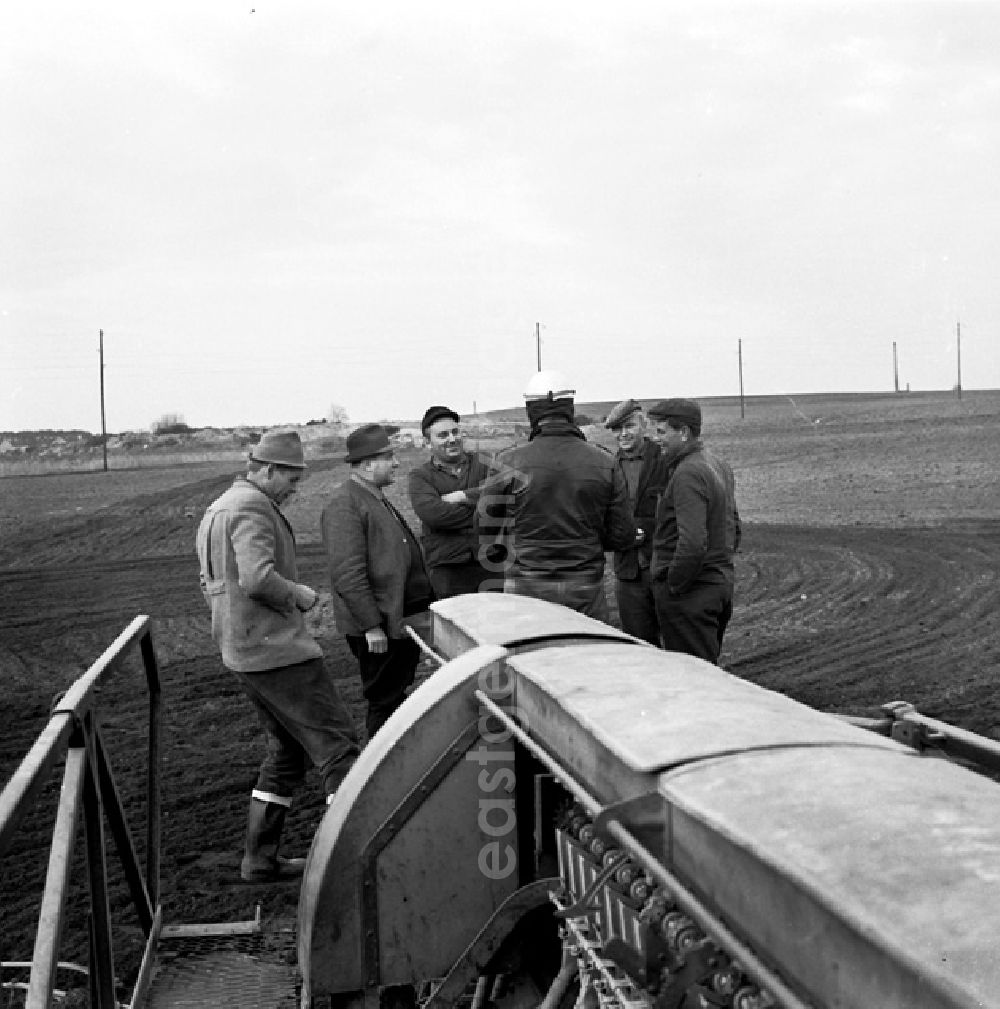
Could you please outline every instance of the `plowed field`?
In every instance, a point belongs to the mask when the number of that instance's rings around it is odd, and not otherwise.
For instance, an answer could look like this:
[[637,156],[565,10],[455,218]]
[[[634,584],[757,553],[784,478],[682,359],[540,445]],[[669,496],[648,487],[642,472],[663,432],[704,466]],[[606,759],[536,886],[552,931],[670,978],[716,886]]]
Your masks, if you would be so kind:
[[[706,406],[706,441],[733,463],[746,533],[737,565],[737,607],[721,660],[731,671],[824,710],[875,715],[881,702],[906,699],[928,714],[1000,738],[1000,499],[1000,393],[967,394],[961,402],[943,395],[762,401],[744,421],[732,405]],[[0,479],[0,782],[5,781],[46,722],[53,698],[86,669],[138,612],[151,614],[164,694],[162,902],[167,922],[230,921],[252,917],[257,901],[267,916],[293,914],[295,887],[244,887],[237,876],[245,809],[259,758],[257,731],[249,706],[218,662],[198,586],[192,539],[202,511],[233,477],[232,463],[209,463],[147,470]],[[59,782],[53,783],[0,867],[0,960],[29,959]],[[138,662],[124,668],[102,698],[102,725],[133,830],[142,839],[146,692]],[[342,461],[318,460],[287,512],[298,533],[302,579],[323,590],[327,580],[318,539],[318,515],[327,492],[346,475]],[[311,620],[336,677],[362,725],[360,690],[353,661],[335,631],[326,600]],[[140,938],[112,857],[112,910],[125,935],[116,948],[122,981],[132,980]],[[318,788],[312,779],[290,817],[285,848],[304,852],[322,812]],[[85,884],[71,901],[62,958],[85,962]],[[419,450],[407,450],[391,496],[405,511],[405,469],[424,457]]]

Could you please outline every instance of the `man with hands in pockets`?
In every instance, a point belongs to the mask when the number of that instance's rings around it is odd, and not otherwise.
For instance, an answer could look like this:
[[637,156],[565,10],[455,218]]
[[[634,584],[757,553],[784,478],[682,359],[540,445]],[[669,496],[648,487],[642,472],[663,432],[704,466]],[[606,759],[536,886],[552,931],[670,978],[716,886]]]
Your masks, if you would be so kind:
[[330,575],[335,622],[358,662],[367,709],[366,726],[369,741],[405,698],[407,688],[414,682],[421,649],[406,633],[406,624],[419,615],[424,618],[434,595],[419,542],[405,519],[383,491],[394,482],[398,462],[384,426],[368,423],[348,435],[346,461],[351,464],[350,477],[335,489],[322,513],[321,526]]
[[305,472],[304,450],[297,431],[267,431],[250,453],[246,473],[209,506],[196,534],[201,587],[212,614],[212,636],[220,648],[223,664],[235,674],[259,717],[267,747],[251,796],[241,878],[250,882],[275,882],[300,876],[305,859],[282,859],[278,853],[284,822],[295,787],[303,781],[308,760],[318,769],[329,802],[358,755],[359,745],[351,717],[326,667],[321,648],[305,626],[303,614],[317,604],[317,592],[298,580],[294,532],[280,508],[294,493]]

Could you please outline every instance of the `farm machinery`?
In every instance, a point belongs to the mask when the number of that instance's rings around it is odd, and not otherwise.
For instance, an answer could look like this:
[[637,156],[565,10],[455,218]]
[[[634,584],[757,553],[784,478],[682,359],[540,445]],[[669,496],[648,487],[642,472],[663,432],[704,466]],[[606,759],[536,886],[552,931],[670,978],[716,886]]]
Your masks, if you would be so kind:
[[1000,749],[990,741],[922,718],[904,705],[887,708],[885,719],[862,725],[826,715],[690,657],[658,650],[565,608],[507,594],[451,598],[434,605],[431,645],[444,664],[393,716],[366,749],[332,803],[314,839],[301,892],[297,933],[303,1009],[421,1003],[430,1009],[461,1004],[504,1007],[806,1009],[929,1009],[1000,1006],[1000,811],[994,782],[948,759],[921,759],[927,745],[995,762]]
[[[195,928],[164,924],[158,901],[157,767],[159,680],[147,617],[140,617],[59,702],[48,728],[0,796],[0,855],[7,848],[30,797],[63,754],[66,767],[26,1007],[51,1006],[61,910],[70,862],[71,820],[83,810],[91,895],[90,1005],[119,1009],[113,974],[102,818],[109,822],[147,942],[131,1009],[232,1004],[307,1009],[445,1009],[713,1009],[944,1009],[1000,1007],[1000,808],[995,781],[962,765],[970,760],[1000,769],[1000,744],[921,716],[904,704],[888,705],[883,718],[853,721],[821,713],[691,657],[661,651],[569,609],[522,597],[490,593],[435,602],[427,648],[440,665],[370,741],[324,814],[311,846],[290,938],[295,955],[266,963],[266,945],[202,957],[210,969],[181,985],[169,972],[186,960],[163,945],[183,936],[231,937],[253,932],[259,921]],[[131,647],[140,650],[150,691],[150,790],[145,870],[140,866],[92,710],[103,677]]]

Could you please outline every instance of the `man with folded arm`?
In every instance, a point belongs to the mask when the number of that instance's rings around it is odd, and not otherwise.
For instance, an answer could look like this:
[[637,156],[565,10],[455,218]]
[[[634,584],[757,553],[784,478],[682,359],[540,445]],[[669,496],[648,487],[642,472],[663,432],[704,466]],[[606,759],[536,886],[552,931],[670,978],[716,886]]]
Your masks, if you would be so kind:
[[[422,542],[431,581],[438,598],[476,592],[483,588],[501,588],[502,584],[483,564],[480,558],[481,541],[477,510],[483,483],[489,475],[489,465],[473,453],[465,450],[461,432],[459,415],[448,407],[438,405],[427,408],[421,423],[421,430],[430,449],[430,459],[410,472],[408,483],[410,502],[422,525]],[[494,585],[483,585],[492,578]]]

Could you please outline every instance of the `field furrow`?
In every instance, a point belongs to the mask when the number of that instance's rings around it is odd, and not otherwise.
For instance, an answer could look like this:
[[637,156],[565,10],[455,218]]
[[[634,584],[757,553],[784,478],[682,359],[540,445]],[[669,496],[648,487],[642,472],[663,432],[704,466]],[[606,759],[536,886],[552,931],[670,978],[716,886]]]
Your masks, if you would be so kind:
[[[746,534],[736,568],[736,605],[721,662],[735,674],[827,711],[874,715],[885,701],[908,700],[930,715],[1000,738],[1000,536],[994,459],[1000,402],[991,413],[918,426],[907,415],[876,432],[878,420],[865,414],[854,428],[843,415],[824,415],[822,423],[787,427],[733,422],[715,440],[734,465]],[[138,612],[151,615],[163,686],[163,904],[165,921],[232,921],[250,917],[258,900],[267,914],[294,914],[295,888],[247,888],[236,883],[247,800],[261,754],[252,709],[218,659],[198,585],[193,536],[204,508],[233,478],[232,462],[131,472],[3,479],[0,501],[0,722],[0,782],[5,781],[47,720],[52,700],[98,657]],[[323,604],[310,617],[334,675],[360,725],[363,706],[354,662],[332,623],[317,518],[331,487],[346,475],[341,459],[316,463],[287,512],[299,538],[300,577],[322,591]],[[54,781],[0,868],[4,915],[0,959],[29,959],[58,783]],[[102,695],[103,731],[130,819],[141,838],[146,692],[140,667],[133,661]],[[287,849],[304,854],[324,808],[312,778],[289,819]],[[63,958],[84,960],[84,900],[73,898]],[[126,911],[116,912],[130,938],[119,952],[119,972],[126,977],[138,966],[138,934]],[[392,500],[412,517],[405,494],[406,469],[424,458],[420,450],[404,450]],[[112,907],[126,904],[124,884],[112,868]]]

